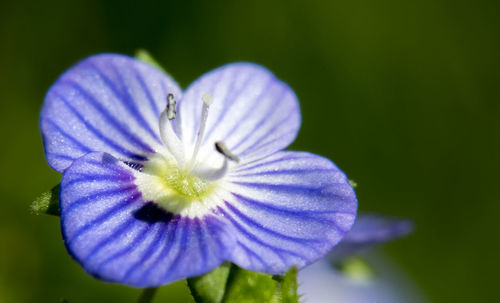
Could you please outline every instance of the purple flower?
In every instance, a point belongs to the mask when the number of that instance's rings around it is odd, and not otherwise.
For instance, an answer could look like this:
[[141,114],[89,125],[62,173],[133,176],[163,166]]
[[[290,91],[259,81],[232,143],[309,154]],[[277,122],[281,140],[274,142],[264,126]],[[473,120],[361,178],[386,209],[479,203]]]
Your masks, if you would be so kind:
[[411,220],[407,219],[394,218],[378,214],[370,213],[361,213],[357,218],[355,223],[352,228],[344,237],[341,241],[329,254],[330,259],[335,260],[339,260],[352,255],[361,253],[378,244],[386,243],[399,238],[406,236],[412,232],[414,228],[414,224]]
[[[367,250],[377,244],[385,243],[407,235],[413,231],[414,226],[413,222],[407,219],[398,219],[376,214],[360,214],[351,230],[345,236],[339,244],[324,258],[305,268],[299,272],[299,292],[303,294],[306,302],[312,303],[335,302],[426,302],[412,281],[387,258],[371,254],[366,254]],[[354,256],[363,252],[364,261]],[[343,269],[339,269],[337,265],[342,265]]]
[[345,176],[330,160],[305,152],[281,151],[294,140],[300,125],[300,113],[296,96],[288,86],[263,67],[248,63],[229,64],[208,73],[190,85],[184,93],[170,77],[152,66],[126,56],[107,54],[90,57],[82,61],[62,75],[50,89],[43,105],[40,122],[47,161],[52,168],[63,173],[60,198],[62,232],[67,249],[89,274],[100,279],[140,287],[155,286],[206,273],[227,260],[249,270],[277,274],[283,272],[293,265],[302,267],[325,255],[350,229],[355,219],[357,201],[353,190]]
[[359,303],[375,302],[392,303],[417,303],[428,302],[418,286],[407,273],[392,260],[386,257],[375,254],[370,254],[365,256],[367,263],[363,266],[367,266],[372,273],[365,276],[361,273],[345,273],[338,270],[326,259],[322,259],[307,267],[300,271],[298,277],[299,284],[298,291],[302,294],[303,302],[312,303],[327,303],[336,302]]

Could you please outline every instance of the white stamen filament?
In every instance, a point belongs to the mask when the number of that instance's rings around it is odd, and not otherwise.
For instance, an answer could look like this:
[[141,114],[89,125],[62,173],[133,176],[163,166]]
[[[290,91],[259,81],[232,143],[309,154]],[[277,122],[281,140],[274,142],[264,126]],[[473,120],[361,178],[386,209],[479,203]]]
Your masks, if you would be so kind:
[[223,177],[227,173],[228,167],[228,159],[235,162],[239,162],[239,157],[229,151],[227,147],[224,143],[219,141],[215,143],[216,150],[224,156],[224,161],[222,166],[218,169],[211,169],[203,168],[205,169],[200,168],[194,169],[193,172],[195,174],[199,177],[205,180],[210,181],[214,181],[219,179]]
[[194,150],[189,163],[189,167],[192,168],[195,163],[196,159],[203,137],[206,125],[206,123],[208,115],[209,108],[212,102],[213,102],[213,98],[211,94],[207,93],[204,93],[201,98],[203,102],[202,112],[201,115],[200,124],[197,135]]
[[219,179],[223,177],[226,173],[228,169],[228,160],[229,159],[225,158],[224,159],[223,165],[218,169],[208,168],[200,168],[198,167],[196,168],[191,172],[200,178],[205,180],[208,181],[214,181]]
[[184,153],[182,143],[176,134],[173,129],[171,120],[175,119],[176,113],[175,107],[176,103],[174,96],[172,94],[168,94],[167,99],[167,105],[164,111],[160,114],[159,125],[160,135],[161,139],[167,148],[177,161],[180,167],[184,167]]

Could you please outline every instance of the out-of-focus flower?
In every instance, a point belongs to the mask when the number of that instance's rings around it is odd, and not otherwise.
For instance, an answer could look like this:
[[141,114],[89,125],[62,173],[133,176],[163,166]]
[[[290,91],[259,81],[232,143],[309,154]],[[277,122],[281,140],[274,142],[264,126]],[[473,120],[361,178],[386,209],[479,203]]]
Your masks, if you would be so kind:
[[[334,302],[351,303],[373,303],[377,302],[390,303],[422,303],[427,301],[418,287],[406,273],[389,259],[375,254],[370,253],[363,256],[365,264],[354,264],[357,268],[352,270],[344,271],[338,269],[326,258],[312,264],[300,271],[298,276],[299,284],[299,293],[302,294],[302,302],[307,303],[330,303]],[[356,262],[364,262],[359,260],[350,260]],[[363,266],[370,267],[363,270]]]
[[60,198],[62,232],[67,249],[86,271],[99,279],[141,287],[156,286],[184,278],[204,274],[227,260],[249,270],[277,274],[294,265],[302,267],[325,255],[350,229],[355,219],[357,203],[354,192],[344,174],[329,160],[309,153],[283,151],[295,138],[300,125],[300,113],[295,94],[288,86],[263,67],[248,63],[229,64],[206,74],[192,84],[184,93],[170,77],[154,67],[125,56],[105,54],[87,58],[64,73],[49,90],[43,106],[40,122],[47,160],[50,166],[63,173]]
[[424,298],[410,278],[388,259],[366,252],[375,245],[388,242],[397,238],[405,236],[413,231],[413,222],[405,219],[396,219],[374,214],[361,214],[352,228],[337,246],[324,258],[308,266],[299,272],[299,292],[303,295],[304,303],[328,303],[332,302],[361,303],[381,302],[388,303],[411,302],[425,302]]
[[342,240],[329,254],[329,258],[332,260],[340,260],[346,257],[361,253],[369,249],[378,244],[382,244],[410,234],[414,228],[414,223],[410,220],[406,219],[392,218],[378,214],[366,213],[361,213],[352,228],[345,236]]

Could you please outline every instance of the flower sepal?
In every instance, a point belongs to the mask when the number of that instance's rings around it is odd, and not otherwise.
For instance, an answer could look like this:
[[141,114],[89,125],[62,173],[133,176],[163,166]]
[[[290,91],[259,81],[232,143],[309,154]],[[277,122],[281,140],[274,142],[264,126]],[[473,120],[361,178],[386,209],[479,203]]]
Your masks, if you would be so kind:
[[244,303],[248,302],[279,303],[299,303],[299,297],[297,293],[297,268],[293,267],[282,276],[278,275],[272,275],[254,272],[243,269],[231,263],[225,263],[212,271],[202,276],[188,279],[188,285],[195,301],[198,303]]
[[217,268],[206,274],[201,276],[187,279],[187,282],[192,295],[196,302],[211,303],[221,303],[224,297],[227,282],[232,265],[226,262]]
[[137,49],[134,55],[137,59],[146,63],[163,71],[165,71],[165,70],[158,62],[147,50],[143,49]]
[[56,216],[60,215],[59,203],[59,199],[60,185],[58,184],[51,189],[41,194],[31,203],[30,207],[30,211],[32,214],[39,215],[43,214]]

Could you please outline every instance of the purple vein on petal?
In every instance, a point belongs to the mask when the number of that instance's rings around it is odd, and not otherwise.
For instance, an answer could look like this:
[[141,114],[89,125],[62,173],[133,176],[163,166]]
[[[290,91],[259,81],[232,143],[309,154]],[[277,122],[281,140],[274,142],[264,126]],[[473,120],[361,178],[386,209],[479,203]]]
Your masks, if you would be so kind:
[[[140,125],[148,132],[150,136],[158,142],[161,142],[159,138],[157,133],[151,129],[151,125],[147,123],[143,116],[139,114],[140,112],[133,101],[133,97],[128,92],[127,88],[123,87],[119,89],[106,74],[101,71],[95,64],[91,63],[90,64],[113,93],[115,97],[124,107],[129,113],[137,122]],[[121,75],[116,68],[115,64],[109,63],[110,67],[114,73],[121,83],[125,83]],[[130,102],[124,102],[124,99],[128,100]]]
[[[317,193],[325,186],[316,186],[316,187],[291,184],[274,184],[262,182],[254,182],[236,181],[231,182],[234,184],[260,189],[271,190],[279,190],[294,193],[299,193],[307,195],[314,193],[321,194],[321,192]],[[330,193],[326,193],[322,195],[324,196],[326,195],[330,196],[341,197],[339,196],[335,196]]]
[[[293,129],[281,134],[280,135],[280,136],[259,144],[257,146],[250,148],[248,148],[244,151],[240,153],[240,156],[245,156],[252,153],[256,153],[266,147],[276,142],[277,141],[283,140],[283,138],[291,134],[295,135],[296,131],[297,130]],[[280,126],[276,125],[275,128],[276,128]]]
[[[139,195],[135,195],[108,209],[103,213],[101,215],[80,227],[77,231],[73,233],[70,239],[66,238],[66,241],[69,245],[76,239],[87,232],[97,227],[106,221],[111,217],[116,215],[119,213],[127,212],[131,208],[133,208],[133,205],[130,205],[134,202],[137,201],[140,196]],[[65,212],[65,216],[67,216],[67,212]]]
[[70,214],[73,210],[79,206],[82,206],[87,204],[92,203],[98,200],[111,197],[129,192],[136,192],[136,185],[132,184],[132,185],[129,184],[118,188],[114,188],[109,190],[99,191],[95,193],[88,193],[88,195],[71,202],[64,210],[64,214],[66,215]]
[[75,160],[74,157],[66,155],[55,153],[50,153],[51,157],[53,157],[58,158],[62,160],[73,161]]
[[153,113],[159,116],[160,112],[161,112],[160,109],[154,100],[150,89],[146,83],[142,74],[136,67],[132,67],[133,72],[138,82],[142,89],[145,93],[147,98],[150,105],[150,107]]
[[155,151],[152,148],[141,140],[134,134],[130,132],[128,126],[124,125],[115,117],[109,113],[107,109],[102,106],[90,93],[77,82],[73,80],[65,79],[59,83],[64,84],[69,86],[80,93],[88,102],[88,103],[102,115],[110,125],[114,127],[117,131],[128,137],[128,139],[132,144],[136,145],[141,149],[147,152],[152,153]]
[[[282,98],[287,92],[287,88],[283,85],[279,97],[275,97],[280,101],[276,104],[271,103],[273,102],[269,102],[269,107],[265,110],[268,112],[272,111],[270,115],[262,115],[261,119],[256,123],[254,124],[254,128],[251,130],[246,130],[246,135],[242,138],[235,144],[231,147],[236,152],[242,144],[247,142],[250,137],[255,134],[256,130],[264,127],[266,121],[272,121],[273,119],[272,117],[274,113],[279,113],[279,108],[282,103],[284,98]],[[255,100],[259,98],[266,93],[269,88],[268,86],[275,85],[277,84],[276,79],[271,78],[265,88],[261,93]],[[288,113],[284,118],[277,123],[272,129],[274,129],[278,126],[282,126],[280,124],[290,118]],[[265,138],[269,133],[263,136],[259,136],[253,141],[257,140],[257,141],[261,138]],[[249,146],[253,146],[255,142],[252,142]],[[232,131],[237,132],[237,128]]]
[[188,232],[190,229],[190,219],[187,219],[183,220],[184,223],[179,233],[181,234],[179,247],[175,257],[171,263],[168,269],[165,273],[163,279],[167,278],[171,274],[176,271],[177,268],[183,255],[187,250],[187,239],[189,236]]
[[146,241],[151,234],[156,233],[156,238],[161,236],[160,230],[166,228],[166,225],[158,224],[152,226],[150,225],[145,225],[145,226],[132,241],[131,244],[123,248],[109,256],[98,264],[98,270],[96,271],[101,271],[102,267],[114,261],[123,256],[132,254],[140,245]]
[[[288,240],[294,242],[301,242],[318,243],[323,241],[321,239],[313,238],[307,238],[295,237],[283,234],[268,228],[264,227],[263,225],[247,216],[242,213],[229,203],[225,202],[226,207],[230,210],[233,215],[237,217],[243,222],[251,227],[255,228],[263,232],[281,239]],[[316,251],[313,247],[308,247]]]
[[255,168],[266,166],[277,163],[281,162],[297,160],[305,159],[305,157],[303,156],[298,156],[292,157],[294,156],[290,156],[288,157],[283,157],[253,165],[256,162],[262,161],[262,158],[257,159],[247,162],[243,163],[237,167],[234,171],[237,172],[248,170],[251,170]]
[[[132,274],[136,271],[138,267],[145,263],[158,249],[163,249],[160,240],[166,236],[164,235],[168,235],[168,240],[164,243],[163,247],[168,247],[167,243],[171,243],[172,235],[175,234],[175,228],[171,231],[172,224],[165,224],[161,226],[163,231],[158,231],[155,237],[144,252],[143,252],[141,257],[131,266],[129,268],[125,273],[121,280],[127,280],[130,276]],[[153,266],[149,265],[149,270],[151,270]]]
[[[74,137],[66,132],[58,125],[53,121],[48,119],[44,121],[52,126],[48,126],[51,127],[55,129],[55,130],[68,139],[75,145],[84,153],[88,153],[92,151],[92,149],[79,141]],[[71,159],[75,159],[72,156]]]
[[[259,94],[250,100],[245,101],[251,104],[259,104],[257,101],[266,93],[271,85],[275,84],[275,80],[271,77],[267,81]],[[239,100],[240,96],[247,91],[245,89],[247,84],[256,78],[256,76],[248,76],[248,79],[242,84],[242,89],[238,91],[238,95],[235,97],[230,97],[234,100]],[[237,133],[237,129],[241,127],[241,123],[237,123],[235,127],[229,128],[229,132],[223,135],[223,139],[218,139],[222,141],[227,141],[228,136],[235,132]],[[225,108],[220,118],[219,123],[223,123],[223,120],[222,120],[234,105],[237,102],[233,102]],[[213,128],[212,126],[212,131],[217,127],[215,123]],[[236,150],[236,147],[231,147],[231,149]],[[250,135],[253,132],[249,132]],[[235,82],[237,81],[232,81]]]
[[[112,183],[113,184],[115,184],[116,180],[116,176],[114,175],[103,174],[101,175],[79,175],[78,177],[71,180],[65,183],[65,188],[69,188],[74,185],[79,185],[79,183],[92,183],[96,181],[108,181]],[[127,179],[124,178],[123,180],[127,180],[132,181],[133,178],[127,177]]]
[[273,170],[265,171],[260,171],[252,173],[241,174],[241,173],[235,175],[235,178],[242,177],[254,177],[259,176],[274,175],[272,176],[279,175],[283,175],[311,173],[323,173],[334,172],[336,171],[332,169],[319,168],[315,169],[309,169],[306,171],[303,169],[287,169],[277,170],[271,171]]
[[[234,90],[234,86],[236,83],[236,79],[233,79],[229,88],[228,91],[231,95],[225,96],[224,100],[238,100],[242,96],[245,91],[246,86],[249,82],[255,78],[255,77],[251,75],[247,75],[242,85],[240,90]],[[235,102],[230,102],[229,106],[224,106],[224,110],[221,111],[219,115],[215,121],[219,121],[217,123],[213,123],[211,128],[207,131],[203,141],[205,143],[211,136],[217,127],[223,120],[232,107],[234,106]],[[232,74],[234,76],[234,70]]]
[[[149,268],[141,275],[141,280],[148,280],[153,271],[157,268],[159,262],[166,259],[172,250],[173,245],[180,245],[178,242],[182,240],[177,238],[182,238],[182,225],[183,221],[180,217],[176,217],[178,218],[173,219],[169,222],[169,237],[161,249],[157,255],[154,260],[148,261]],[[169,266],[173,265],[170,261]],[[150,257],[154,256],[152,253]],[[144,264],[146,261],[143,261]],[[170,230],[171,226],[172,230]]]
[[251,258],[250,261],[253,265],[254,264],[253,259],[254,258],[261,263],[265,267],[270,267],[268,263],[264,261],[261,257],[243,243],[240,241],[238,241],[238,245],[246,251],[249,255],[253,256],[252,260]]
[[296,257],[300,259],[304,259],[304,256],[298,254],[293,251],[282,248],[279,248],[268,243],[267,243],[250,232],[234,219],[231,215],[226,212],[220,207],[219,210],[225,217],[227,219],[231,222],[233,226],[239,230],[242,234],[246,236],[246,238],[264,247],[268,248],[286,264],[287,263],[283,256],[275,252],[278,251]]
[[144,161],[146,158],[143,156],[133,153],[112,139],[103,132],[96,128],[83,117],[70,103],[65,97],[56,91],[53,93],[58,97],[62,104],[68,108],[70,112],[78,118],[88,131],[94,134],[98,139],[109,147],[113,149],[124,156],[129,157],[136,160]]
[[277,206],[270,202],[264,202],[252,199],[238,194],[232,193],[232,195],[236,197],[240,203],[253,208],[261,208],[266,210],[266,211],[285,216],[294,216],[299,217],[303,219],[320,220],[319,216],[323,215],[342,214],[351,215],[355,215],[355,213],[349,212],[340,211],[332,210],[302,210],[292,209],[281,206]]
[[[105,170],[110,172],[119,173],[123,171],[123,167],[122,166],[112,167],[103,167],[103,162],[99,160],[87,159],[86,160],[86,164],[89,165],[89,164],[93,166],[92,168],[95,169],[102,170],[100,169]],[[104,155],[103,158],[104,161],[108,161],[112,162],[116,159],[114,156],[108,155]]]
[[[135,227],[133,223],[137,220],[131,216],[128,220],[123,223],[113,230],[111,234],[101,239],[94,247],[86,256],[82,258],[82,263],[87,263],[91,257],[92,257],[110,244],[115,240],[120,237],[126,234],[130,230]],[[139,235],[142,236],[144,235]]]
[[[194,227],[197,231],[198,243],[199,241],[201,251],[205,252],[209,251],[206,244],[205,231],[204,225],[200,220],[199,218],[195,218],[194,221]],[[202,266],[204,269],[207,263],[207,254],[203,252],[202,257]]]

